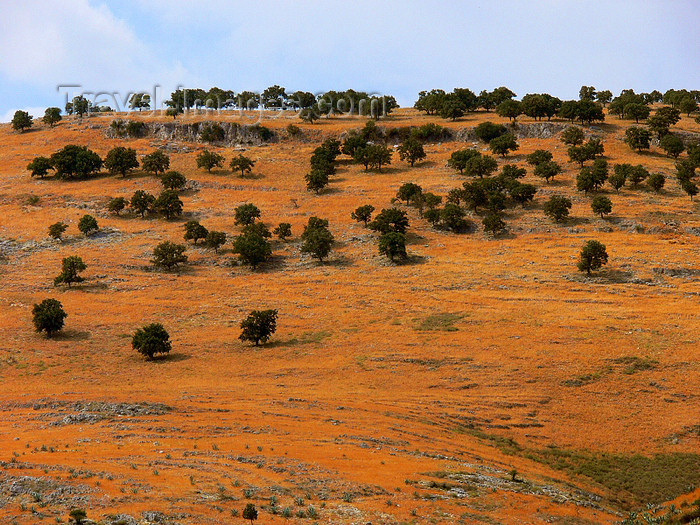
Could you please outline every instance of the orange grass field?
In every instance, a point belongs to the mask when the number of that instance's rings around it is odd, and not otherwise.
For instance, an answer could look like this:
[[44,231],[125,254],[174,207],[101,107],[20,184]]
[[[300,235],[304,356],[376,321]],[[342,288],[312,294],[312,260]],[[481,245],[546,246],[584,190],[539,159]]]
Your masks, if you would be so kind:
[[[186,217],[174,221],[106,212],[107,199],[143,189],[157,195],[160,181],[139,171],[123,179],[104,174],[86,181],[33,180],[24,167],[37,155],[48,155],[68,144],[87,145],[103,157],[113,147],[126,144],[142,156],[165,143],[151,137],[137,140],[107,139],[111,115],[79,120],[68,117],[54,129],[38,124],[22,135],[0,125],[0,365],[0,522],[24,524],[66,522],[70,508],[81,507],[98,523],[243,524],[242,508],[254,502],[261,523],[612,523],[648,501],[552,460],[554,450],[600,458],[685,458],[678,470],[644,476],[694,479],[668,498],[679,504],[697,499],[700,440],[700,261],[700,205],[682,192],[675,178],[674,161],[657,148],[639,155],[622,142],[628,122],[612,117],[585,132],[603,138],[608,163],[631,162],[666,174],[668,183],[660,195],[643,188],[603,189],[613,202],[613,214],[604,221],[590,211],[590,196],[575,190],[578,165],[570,164],[558,134],[546,139],[519,139],[520,150],[499,161],[525,165],[525,154],[540,148],[550,149],[565,171],[548,184],[529,173],[524,180],[539,187],[534,203],[506,211],[509,234],[494,240],[482,232],[480,215],[471,216],[477,231],[461,235],[433,230],[415,209],[395,204],[409,213],[408,264],[394,265],[377,253],[377,235],[349,217],[359,204],[387,208],[401,183],[414,182],[441,196],[467,179],[445,165],[452,152],[474,144],[449,142],[426,145],[427,159],[411,168],[395,154],[391,165],[376,174],[342,158],[327,190],[318,196],[305,190],[310,154],[321,141],[364,126],[364,119],[336,118],[309,125],[290,118],[261,121],[279,133],[279,141],[245,150],[255,161],[254,177],[242,179],[228,170],[198,171],[194,158],[204,144],[184,144],[191,152],[171,154],[171,166],[198,184],[182,194]],[[268,227],[290,221],[295,236],[288,242],[273,241],[273,259],[257,271],[237,264],[229,243],[218,253],[188,244],[189,263],[178,272],[152,271],[149,262],[154,245],[166,240],[183,243],[183,222],[194,217],[208,228],[237,234],[232,210],[246,201],[257,204]],[[301,253],[299,235],[310,215],[327,218],[337,243],[324,265]],[[278,308],[278,330],[269,343],[257,348],[239,341],[239,324],[251,309]],[[169,357],[148,361],[130,348],[133,331],[150,322],[162,322],[174,343]],[[377,124],[381,127],[417,126],[431,121],[450,128],[470,128],[483,121],[507,122],[492,113],[475,113],[451,123],[403,108]],[[31,306],[50,296],[59,300],[68,314],[63,332],[50,339],[33,331]],[[610,259],[591,279],[576,270],[579,249],[590,238],[605,243]],[[63,257],[78,255],[86,262],[85,282],[70,289],[52,286]],[[568,195],[573,203],[570,221],[556,225],[543,215],[542,203],[554,193]],[[84,239],[77,230],[78,219],[86,212],[96,216],[103,233]],[[58,220],[70,225],[63,242],[48,239],[47,227]],[[694,120],[685,116],[673,129],[700,132]],[[302,128],[302,139],[291,139],[283,129],[292,121]],[[238,148],[214,148],[229,160]]]

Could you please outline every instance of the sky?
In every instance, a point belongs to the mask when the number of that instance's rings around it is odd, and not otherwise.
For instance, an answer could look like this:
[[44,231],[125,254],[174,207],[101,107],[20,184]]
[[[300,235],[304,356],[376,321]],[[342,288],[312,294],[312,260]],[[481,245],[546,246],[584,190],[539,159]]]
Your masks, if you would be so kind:
[[505,85],[521,97],[528,93],[549,93],[563,99],[577,98],[581,84],[610,90],[615,94],[630,87],[638,92],[675,88],[700,89],[700,0],[614,0],[366,1],[300,0],[296,1],[154,0],[0,0],[0,122],[9,121],[16,109],[25,109],[37,118],[49,105],[64,108],[67,94],[107,92],[97,103],[124,108],[124,98],[134,91],[155,92],[159,107],[177,86],[259,91],[277,83],[291,91],[357,90],[394,95],[402,106],[412,106],[421,90],[467,87],[476,92]]

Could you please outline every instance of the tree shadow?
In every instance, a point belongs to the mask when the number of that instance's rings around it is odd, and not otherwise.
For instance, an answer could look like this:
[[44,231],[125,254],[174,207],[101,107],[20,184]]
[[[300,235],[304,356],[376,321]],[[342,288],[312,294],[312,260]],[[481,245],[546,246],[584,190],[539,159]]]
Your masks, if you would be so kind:
[[405,235],[406,244],[410,245],[421,244],[425,244],[426,238],[414,232],[409,231]]
[[347,268],[354,265],[354,261],[344,255],[338,255],[331,259],[321,262],[319,266],[333,267],[340,268]]
[[148,358],[144,359],[147,363],[158,364],[162,364],[172,362],[176,362],[185,361],[191,359],[192,357],[190,354],[176,353],[171,353],[154,356],[153,358]]
[[393,262],[394,265],[399,266],[407,266],[422,265],[428,263],[428,257],[415,254],[409,254],[406,258],[402,260],[397,260]]
[[91,335],[89,331],[82,331],[71,329],[63,330],[57,333],[51,337],[52,340],[63,341],[82,341],[90,339]]

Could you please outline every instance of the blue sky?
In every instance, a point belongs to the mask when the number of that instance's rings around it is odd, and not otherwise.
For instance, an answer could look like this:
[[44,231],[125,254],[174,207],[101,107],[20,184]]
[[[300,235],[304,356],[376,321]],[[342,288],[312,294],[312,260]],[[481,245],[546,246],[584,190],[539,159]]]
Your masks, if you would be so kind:
[[618,93],[625,88],[645,91],[675,88],[700,89],[700,1],[690,0],[598,0],[384,1],[253,1],[130,0],[112,1],[84,0],[2,0],[0,27],[0,120],[8,120],[16,109],[27,109],[38,117],[48,105],[63,107],[67,90],[57,90],[57,85],[78,84],[77,90],[119,92],[150,90],[157,84],[166,96],[178,86],[258,91],[273,84],[315,92],[351,88],[395,95],[402,105],[412,105],[420,89],[468,87],[475,91],[506,85],[519,95],[544,91],[564,99],[575,98],[582,83]]

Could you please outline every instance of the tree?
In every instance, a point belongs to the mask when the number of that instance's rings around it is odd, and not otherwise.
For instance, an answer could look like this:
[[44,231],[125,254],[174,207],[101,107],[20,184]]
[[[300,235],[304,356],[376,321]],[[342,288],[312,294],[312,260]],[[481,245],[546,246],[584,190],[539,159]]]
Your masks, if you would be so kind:
[[198,239],[205,239],[209,232],[206,227],[202,226],[197,220],[191,220],[186,222],[184,226],[185,231],[184,236],[184,240],[192,240],[196,246]]
[[602,90],[604,91],[599,91],[596,95],[596,101],[601,104],[605,105],[609,103],[612,99],[612,92],[609,90]]
[[489,143],[489,147],[494,154],[500,155],[505,158],[510,151],[514,151],[520,148],[513,133],[507,133],[491,140]]
[[197,167],[199,168],[203,168],[210,172],[215,167],[221,167],[224,161],[224,157],[216,152],[212,152],[208,150],[204,150],[196,157]]
[[526,169],[512,164],[507,164],[502,167],[501,176],[506,178],[515,180],[520,179],[525,177],[527,173]]
[[609,176],[608,181],[613,188],[619,193],[619,190],[625,185],[627,178],[627,172],[623,170],[618,170],[618,166],[622,166],[618,164],[619,165],[615,165],[613,174]]
[[547,183],[562,171],[561,166],[557,163],[553,161],[547,161],[536,165],[534,170],[534,174],[539,177],[545,178]]
[[355,211],[351,213],[351,218],[358,222],[363,222],[366,227],[371,219],[371,213],[375,210],[374,206],[370,205],[364,205],[358,207]]
[[62,222],[58,222],[49,226],[48,232],[50,237],[57,240],[61,240],[61,237],[68,227],[67,225]]
[[64,283],[71,287],[72,283],[81,282],[85,279],[78,274],[87,268],[87,266],[79,256],[70,256],[62,259],[62,271],[54,280],[54,286]]
[[581,250],[579,260],[577,264],[578,271],[586,271],[589,276],[591,271],[599,269],[608,262],[608,256],[605,245],[595,240],[590,240],[586,242]]
[[598,189],[602,187],[608,177],[609,170],[607,161],[603,159],[595,159],[591,168],[591,172],[592,176],[594,189]]
[[468,161],[472,158],[481,154],[475,149],[468,149],[466,150],[459,150],[452,153],[450,158],[447,163],[448,166],[459,171],[462,175]]
[[661,173],[655,173],[648,176],[647,183],[652,190],[658,193],[664,186],[666,181],[665,176]]
[[642,182],[649,177],[649,172],[641,165],[632,166],[628,164],[629,168],[628,175],[628,179],[634,187]]
[[164,174],[170,168],[170,157],[161,150],[157,150],[144,156],[142,160],[142,167],[145,172],[152,173],[157,177],[159,173]]
[[310,172],[305,175],[306,186],[308,191],[312,191],[318,194],[329,184],[329,177],[327,172],[316,169],[312,169]]
[[12,121],[12,128],[16,131],[24,132],[25,130],[30,128],[33,124],[32,117],[27,111],[17,110],[14,114]]
[[75,525],[82,525],[87,516],[87,514],[85,510],[79,508],[75,508],[70,511],[69,516],[75,523]]
[[301,249],[302,253],[310,253],[321,261],[330,253],[334,241],[334,237],[328,229],[328,221],[323,219],[311,216],[301,236],[303,243]]
[[150,94],[146,93],[134,93],[129,100],[129,106],[132,110],[137,108],[140,112],[144,108],[149,109],[151,104]]
[[518,101],[510,99],[504,101],[497,106],[495,111],[499,116],[511,119],[514,123],[518,116],[523,113],[522,104]]
[[70,115],[76,114],[80,119],[85,114],[89,112],[91,108],[91,104],[84,96],[80,95],[73,98],[72,101],[66,103],[65,111]]
[[186,250],[186,246],[174,243],[169,241],[165,241],[156,246],[153,251],[153,258],[150,262],[157,268],[163,268],[169,271],[173,268],[177,268],[179,264],[187,262],[188,258],[184,253]]
[[78,226],[78,230],[86,236],[88,236],[95,232],[99,230],[98,224],[96,220],[92,215],[86,214],[79,219]]
[[[267,342],[271,336],[275,333],[277,324],[278,312],[275,308],[267,310],[252,310],[240,325],[242,332],[239,336],[239,340],[252,342],[256,346],[260,346],[258,344]],[[257,512],[252,504],[248,504],[243,514],[244,519],[248,519],[252,521],[257,519]],[[247,516],[245,512],[249,512]]]
[[684,179],[680,181],[681,187],[685,193],[686,192],[692,200],[694,196],[699,192],[698,187],[695,183],[688,179]]
[[253,160],[240,154],[236,157],[231,160],[229,165],[232,170],[241,172],[241,177],[244,177],[246,173],[251,173],[252,169],[255,164]]
[[666,133],[660,140],[659,144],[662,149],[666,152],[667,156],[672,156],[670,157],[676,158],[685,150],[685,146],[682,140],[676,135],[671,133]]
[[124,178],[128,172],[138,167],[139,165],[136,154],[136,150],[119,146],[110,150],[105,158],[104,163],[105,167],[113,174],[119,173]]
[[227,237],[226,232],[216,231],[209,231],[207,234],[204,242],[207,247],[215,250],[215,253],[218,253],[218,249],[225,244]]
[[376,168],[380,173],[382,165],[386,165],[391,164],[392,152],[388,147],[378,144],[370,144],[364,148],[366,163],[366,172],[369,167]]
[[580,88],[579,95],[579,100],[586,100],[591,101],[596,98],[596,91],[595,87],[591,86],[585,86],[585,85]]
[[688,117],[692,113],[698,110],[698,102],[694,98],[690,97],[686,97],[681,100],[678,108],[682,113],[686,113]]
[[56,172],[56,177],[60,179],[66,179],[76,177],[86,177],[98,171],[102,166],[102,160],[97,153],[90,150],[86,147],[74,145],[67,145],[60,150],[52,154],[50,158],[51,163]]
[[248,503],[244,509],[242,515],[243,518],[250,521],[251,525],[253,525],[253,521],[257,520],[258,514],[254,504]]
[[367,146],[367,141],[362,135],[354,133],[350,133],[345,139],[342,145],[341,152],[344,154],[354,158],[355,151],[360,148],[363,148]]
[[587,123],[590,125],[594,120],[598,120],[602,121],[605,118],[602,105],[589,100],[583,100],[578,102],[577,107],[577,116],[581,123]]
[[278,236],[279,240],[285,241],[287,238],[292,236],[292,231],[290,223],[282,222],[273,230],[273,233]]
[[603,216],[612,212],[612,202],[607,196],[597,195],[592,199],[591,204],[591,208],[594,213],[600,215],[601,219],[605,217]]
[[439,113],[442,118],[449,119],[453,121],[463,116],[466,111],[464,104],[457,98],[453,95],[447,95],[440,106]]
[[150,210],[157,199],[152,195],[143,190],[137,190],[133,195],[130,200],[130,204],[133,209],[143,218],[146,212]]
[[623,113],[624,117],[630,119],[634,119],[638,124],[640,119],[644,120],[648,118],[650,113],[650,108],[646,104],[638,103],[630,103],[625,105],[623,109]]
[[127,200],[123,197],[117,197],[110,199],[107,205],[108,211],[115,213],[118,217],[120,212],[126,208],[127,204]]
[[164,173],[160,180],[161,180],[161,183],[165,189],[176,191],[182,189],[186,185],[187,181],[186,177],[178,171],[171,170]]
[[153,203],[152,207],[154,211],[163,215],[169,220],[173,217],[177,217],[181,215],[183,210],[183,204],[176,191],[170,190],[163,190],[155,200]]
[[635,149],[640,152],[644,149],[649,149],[651,136],[649,130],[639,127],[629,127],[625,133],[625,143],[629,145],[633,149]]
[[405,211],[395,208],[390,208],[386,209],[383,209],[368,226],[374,231],[385,233],[392,231],[405,234],[406,231],[409,225],[409,221]]
[[539,149],[531,153],[526,156],[527,163],[535,167],[543,163],[552,161],[553,157],[552,153],[550,151]]
[[440,212],[440,224],[442,228],[457,233],[465,231],[469,225],[468,221],[464,219],[465,213],[463,209],[459,205],[452,203],[447,203]]
[[235,224],[237,225],[246,226],[255,222],[255,220],[260,218],[261,214],[260,210],[254,204],[250,203],[246,203],[235,208]]
[[49,169],[53,169],[50,159],[42,156],[38,156],[33,159],[27,166],[27,170],[31,171],[31,176],[35,178],[35,176],[43,179],[47,174]]
[[233,241],[233,252],[237,254],[242,263],[251,265],[254,271],[260,263],[264,262],[270,258],[272,254],[271,246],[265,235],[259,229],[254,227],[258,225],[249,224],[244,228],[242,233]]
[[498,166],[497,162],[492,156],[479,154],[469,159],[466,164],[464,170],[466,175],[481,178],[490,176],[497,170]]
[[511,198],[516,202],[524,206],[526,203],[532,201],[537,191],[537,189],[534,185],[530,184],[525,184],[519,183],[511,186],[508,190]]
[[148,358],[153,359],[156,354],[166,354],[171,351],[172,345],[168,334],[162,324],[158,323],[151,323],[136,330],[132,338],[132,348]]
[[498,213],[490,213],[483,217],[482,222],[485,232],[494,235],[498,234],[506,229],[506,224]]
[[572,205],[571,200],[563,196],[557,195],[553,195],[544,205],[544,214],[549,217],[557,223],[561,222],[568,217],[570,209]]
[[680,110],[672,107],[665,106],[658,109],[654,114],[646,120],[650,131],[656,134],[659,139],[669,132],[669,128],[680,120]]
[[576,182],[576,186],[579,191],[588,192],[593,191],[595,187],[594,182],[593,176],[591,168],[583,167],[577,177]]
[[37,332],[45,331],[49,338],[55,333],[61,330],[64,325],[64,321],[67,316],[62,307],[62,305],[57,299],[44,299],[41,303],[33,305],[33,323]]
[[592,158],[591,149],[587,148],[584,146],[572,146],[568,148],[567,153],[569,157],[571,162],[578,162],[582,168],[585,162]]
[[426,154],[421,142],[414,138],[409,138],[400,145],[398,149],[400,160],[406,160],[413,168],[415,162],[426,158]]
[[62,120],[61,112],[60,108],[56,107],[50,107],[45,110],[45,113],[42,119],[43,122],[53,128],[58,122]]
[[397,232],[388,232],[383,234],[382,234],[379,240],[379,251],[380,255],[386,255],[394,263],[395,258],[406,259],[407,257],[405,235]]
[[499,124],[495,124],[489,121],[487,121],[478,125],[474,130],[475,136],[485,143],[490,143],[490,141],[502,135],[506,134],[507,130],[506,130],[505,126]]
[[407,206],[413,200],[416,195],[422,194],[422,188],[418,185],[414,183],[404,183],[397,191],[396,198],[400,200],[406,201]]
[[561,141],[565,144],[572,146],[577,146],[583,144],[585,136],[583,131],[581,128],[574,126],[569,126],[561,135]]

